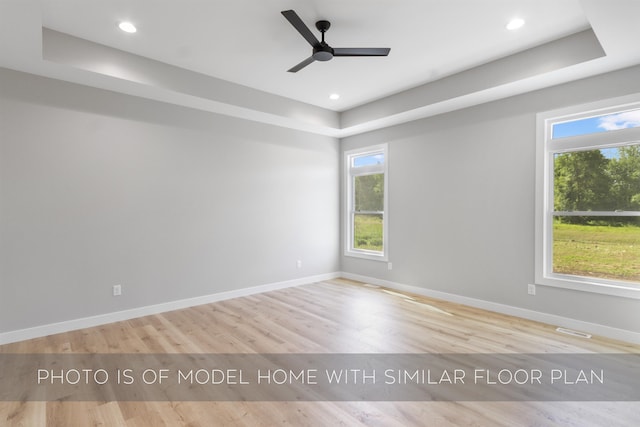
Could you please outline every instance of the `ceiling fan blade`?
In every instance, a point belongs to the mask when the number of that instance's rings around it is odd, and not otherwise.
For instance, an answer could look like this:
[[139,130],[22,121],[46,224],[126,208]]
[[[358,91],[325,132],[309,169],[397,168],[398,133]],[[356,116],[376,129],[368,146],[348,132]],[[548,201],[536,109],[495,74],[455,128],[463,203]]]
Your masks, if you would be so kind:
[[320,45],[320,41],[316,37],[296,13],[294,10],[290,10],[280,12],[293,26],[308,42],[313,47]]
[[390,53],[390,48],[334,48],[334,56],[382,56],[386,56]]
[[288,72],[294,73],[300,70],[310,64],[314,62],[315,60],[313,56],[310,56],[310,57],[306,59],[297,65],[288,70]]

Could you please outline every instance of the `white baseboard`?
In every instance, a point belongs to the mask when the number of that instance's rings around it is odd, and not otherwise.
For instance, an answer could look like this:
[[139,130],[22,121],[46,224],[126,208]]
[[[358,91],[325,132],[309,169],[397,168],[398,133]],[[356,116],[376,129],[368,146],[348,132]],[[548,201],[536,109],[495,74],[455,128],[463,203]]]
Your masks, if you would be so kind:
[[640,344],[640,333],[636,332],[578,320],[541,312],[497,303],[419,287],[397,283],[385,280],[350,273],[342,272],[340,277],[386,287],[397,290],[403,291],[465,305],[495,312],[514,316],[561,327],[582,331],[592,334],[636,344]]
[[196,306],[275,290],[298,286],[337,278],[342,275],[338,272],[330,273],[286,281],[262,285],[180,300],[99,315],[49,324],[8,332],[0,333],[0,345],[41,337],[53,334],[67,332],[80,329],[98,326],[110,323]]

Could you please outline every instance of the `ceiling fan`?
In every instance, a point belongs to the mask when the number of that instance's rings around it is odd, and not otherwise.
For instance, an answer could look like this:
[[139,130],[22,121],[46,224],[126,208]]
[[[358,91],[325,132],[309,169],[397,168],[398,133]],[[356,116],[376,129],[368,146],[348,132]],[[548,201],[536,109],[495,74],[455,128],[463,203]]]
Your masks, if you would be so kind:
[[313,52],[311,56],[287,71],[294,73],[300,70],[315,61],[327,61],[335,57],[387,56],[390,52],[390,48],[333,48],[325,42],[325,33],[330,27],[330,22],[325,20],[316,21],[316,27],[321,33],[323,40],[319,41],[296,13],[294,10],[281,11],[284,16],[293,26],[307,41],[313,48]]

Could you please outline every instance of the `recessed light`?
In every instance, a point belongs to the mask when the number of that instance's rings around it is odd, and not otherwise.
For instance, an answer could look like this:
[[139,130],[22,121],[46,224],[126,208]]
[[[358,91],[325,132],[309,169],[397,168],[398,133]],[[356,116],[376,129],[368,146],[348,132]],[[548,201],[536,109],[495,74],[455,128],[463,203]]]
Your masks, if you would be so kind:
[[123,31],[129,33],[134,33],[138,30],[137,29],[131,22],[122,22],[119,24],[119,28]]
[[329,96],[329,98],[332,100],[338,100],[340,97],[340,95],[336,93],[334,93]]
[[525,22],[523,19],[519,18],[513,18],[505,27],[509,30],[515,30],[520,28],[524,26]]

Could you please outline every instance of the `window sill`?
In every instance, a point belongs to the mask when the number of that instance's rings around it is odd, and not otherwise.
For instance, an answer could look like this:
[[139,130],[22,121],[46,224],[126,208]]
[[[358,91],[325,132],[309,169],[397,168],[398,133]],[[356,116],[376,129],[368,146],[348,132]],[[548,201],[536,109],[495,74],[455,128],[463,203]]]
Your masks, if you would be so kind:
[[387,262],[389,257],[385,254],[380,254],[375,252],[369,251],[345,251],[344,256],[352,257],[371,260],[376,261]]
[[536,281],[538,285],[580,291],[634,299],[640,299],[640,286],[631,283],[627,284],[623,282],[593,281],[586,277],[563,275],[553,275]]

